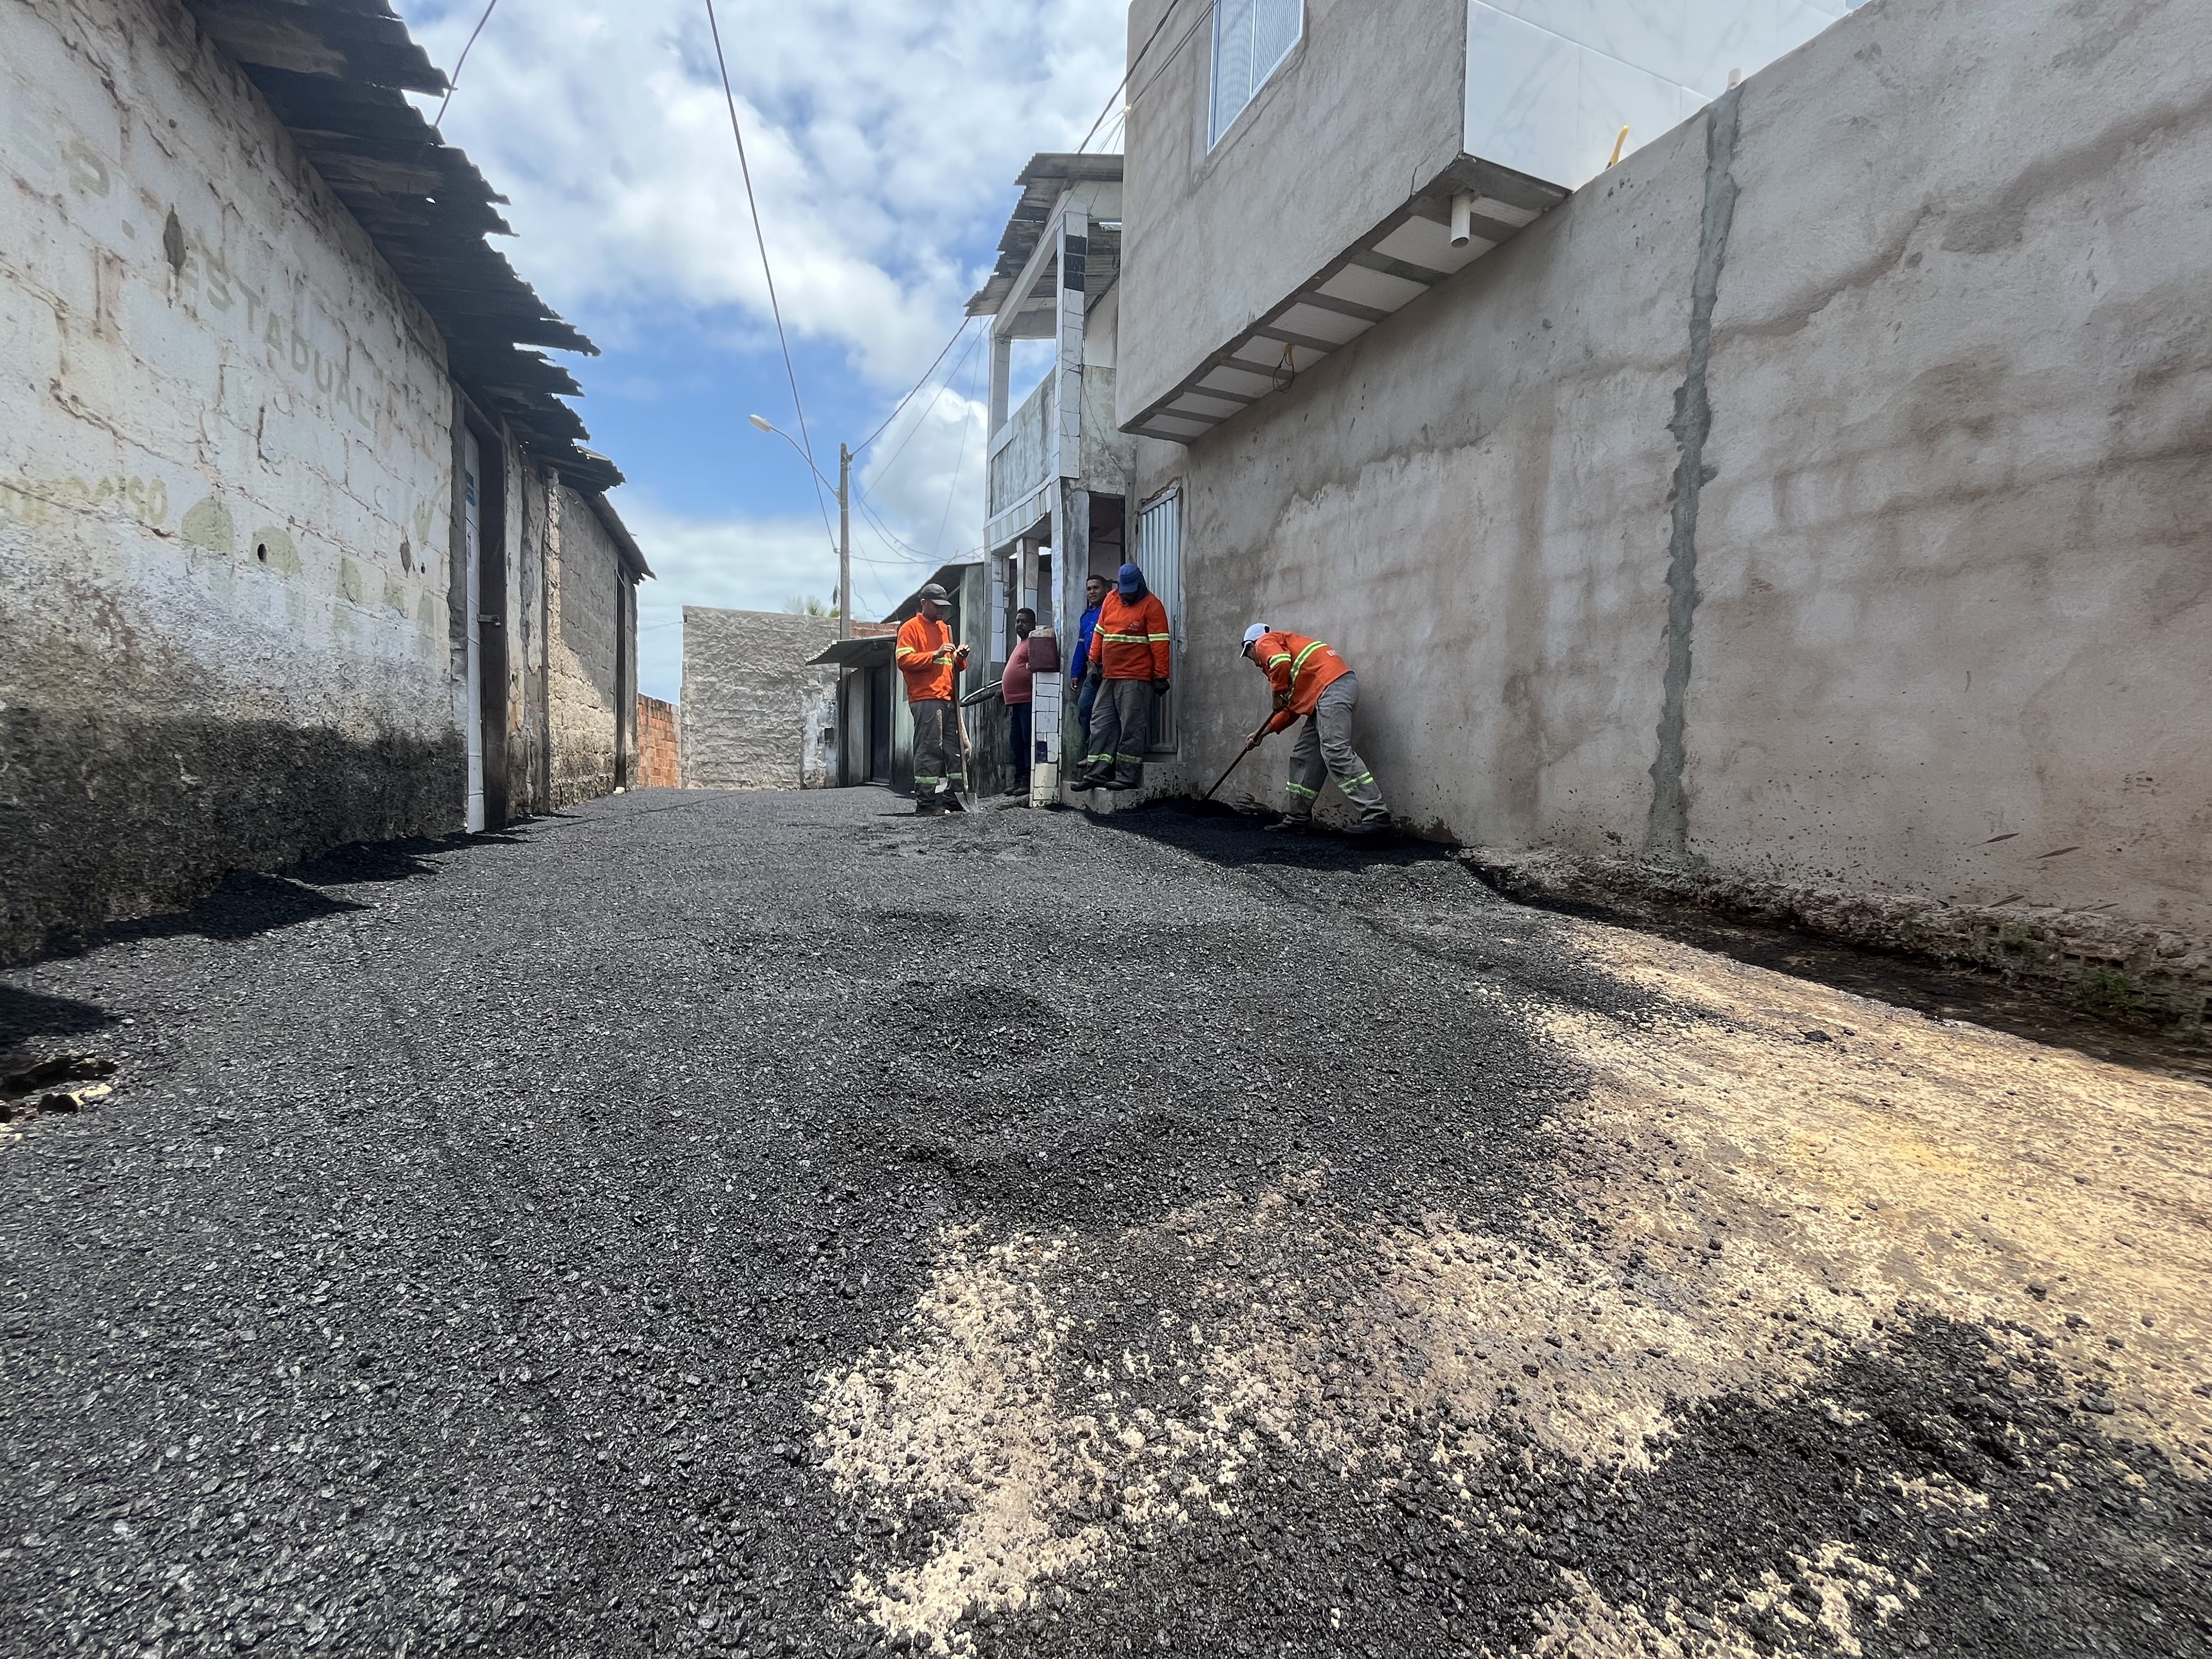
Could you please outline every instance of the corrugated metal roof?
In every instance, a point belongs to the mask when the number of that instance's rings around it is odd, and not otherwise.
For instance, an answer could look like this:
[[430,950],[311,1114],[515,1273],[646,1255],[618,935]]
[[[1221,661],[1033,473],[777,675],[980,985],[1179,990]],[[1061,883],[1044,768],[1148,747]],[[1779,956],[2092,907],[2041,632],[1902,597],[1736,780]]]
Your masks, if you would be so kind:
[[447,144],[403,93],[442,93],[449,85],[384,0],[184,0],[210,39],[240,64],[318,172],[363,228],[394,272],[430,314],[447,342],[450,370],[486,410],[507,419],[527,447],[579,485],[602,491],[623,482],[617,468],[581,445],[589,434],[564,398],[581,392],[566,369],[531,347],[553,347],[596,356],[596,347],[544,302],[484,237],[512,231],[496,209],[505,203],[461,149]]
[[1033,156],[1015,182],[1024,188],[1000,242],[999,255],[992,276],[967,303],[968,316],[997,316],[1034,252],[1053,205],[1071,185],[1085,182],[1120,182],[1123,176],[1123,157],[1119,155],[1088,155],[1075,153],[1040,153]]

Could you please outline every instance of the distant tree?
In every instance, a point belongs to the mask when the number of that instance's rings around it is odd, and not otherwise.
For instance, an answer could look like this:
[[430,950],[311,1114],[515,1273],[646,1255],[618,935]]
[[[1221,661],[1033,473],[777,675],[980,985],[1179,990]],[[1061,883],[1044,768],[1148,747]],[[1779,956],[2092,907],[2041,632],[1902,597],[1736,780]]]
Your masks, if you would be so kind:
[[787,613],[821,617],[835,617],[840,614],[839,607],[816,596],[807,595],[793,597],[786,600],[782,608]]

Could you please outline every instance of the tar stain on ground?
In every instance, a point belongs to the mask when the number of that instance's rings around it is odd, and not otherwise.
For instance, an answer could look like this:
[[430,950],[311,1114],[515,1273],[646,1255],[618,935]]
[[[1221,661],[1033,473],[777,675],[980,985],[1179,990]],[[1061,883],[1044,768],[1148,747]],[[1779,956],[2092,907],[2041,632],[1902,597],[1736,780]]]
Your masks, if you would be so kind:
[[[32,1120],[1,1151],[0,1653],[1458,1654],[2203,1653],[2211,1625],[2198,1261],[2205,1093],[1958,1026],[1905,1030],[1865,1001],[1498,901],[1435,848],[1277,842],[1235,820],[997,813],[913,825],[865,790],[832,797],[632,795],[495,840],[326,861],[251,919],[143,929],[9,978],[20,1042],[99,1052],[116,1088],[98,1112]],[[2036,1152],[2100,1113],[2097,1156]]]

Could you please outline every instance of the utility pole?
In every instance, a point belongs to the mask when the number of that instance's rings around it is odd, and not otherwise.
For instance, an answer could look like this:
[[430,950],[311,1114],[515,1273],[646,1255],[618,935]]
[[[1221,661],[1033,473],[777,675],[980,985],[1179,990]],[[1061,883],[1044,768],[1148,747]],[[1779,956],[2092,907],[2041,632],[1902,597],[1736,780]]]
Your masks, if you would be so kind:
[[842,639],[850,638],[853,599],[851,580],[850,528],[850,471],[851,453],[848,447],[841,441],[838,495],[840,506],[839,541],[840,574],[838,604],[839,623],[838,636]]

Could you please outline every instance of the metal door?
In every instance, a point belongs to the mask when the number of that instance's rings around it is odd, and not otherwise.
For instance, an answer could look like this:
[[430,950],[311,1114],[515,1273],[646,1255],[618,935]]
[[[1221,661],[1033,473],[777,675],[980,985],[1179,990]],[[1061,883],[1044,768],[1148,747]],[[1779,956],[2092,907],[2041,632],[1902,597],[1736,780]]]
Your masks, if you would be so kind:
[[463,577],[465,598],[465,712],[464,717],[467,787],[465,828],[472,834],[486,828],[484,721],[482,703],[482,648],[480,636],[481,564],[480,554],[479,448],[474,434],[465,434]]
[[[1138,518],[1134,559],[1152,592],[1159,598],[1168,616],[1171,641],[1171,678],[1180,684],[1184,672],[1181,598],[1182,550],[1180,531],[1180,493],[1174,490],[1144,508]],[[1172,752],[1177,748],[1176,707],[1180,694],[1173,690],[1156,701],[1149,753]]]

